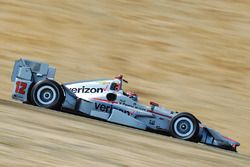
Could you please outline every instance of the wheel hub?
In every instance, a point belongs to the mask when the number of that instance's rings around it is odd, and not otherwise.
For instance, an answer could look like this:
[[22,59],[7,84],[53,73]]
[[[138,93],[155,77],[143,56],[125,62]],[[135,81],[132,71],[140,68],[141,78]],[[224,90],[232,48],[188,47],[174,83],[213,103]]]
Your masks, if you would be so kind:
[[54,88],[50,86],[44,86],[40,88],[39,88],[37,92],[37,99],[39,102],[40,103],[44,105],[48,105],[52,103],[56,100],[57,97],[56,92]]
[[187,127],[185,124],[182,124],[181,127],[181,129],[185,130]]
[[189,118],[185,117],[181,117],[175,121],[174,125],[174,129],[176,134],[181,137],[188,137],[191,133],[192,135],[193,129],[194,131],[194,126],[192,122]]

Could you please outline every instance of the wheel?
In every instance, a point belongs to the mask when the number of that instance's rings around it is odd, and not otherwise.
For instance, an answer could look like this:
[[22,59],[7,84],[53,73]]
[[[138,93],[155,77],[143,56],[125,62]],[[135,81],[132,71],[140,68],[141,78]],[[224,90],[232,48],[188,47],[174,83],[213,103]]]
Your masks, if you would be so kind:
[[61,87],[57,82],[50,80],[44,80],[39,82],[34,85],[31,91],[30,97],[32,104],[37,106],[51,109],[55,109],[57,110],[61,108],[61,105],[64,99],[64,95],[63,91]]
[[181,113],[177,115],[171,120],[169,128],[170,134],[174,137],[180,139],[192,141],[196,141],[198,137],[199,129],[199,125],[198,121],[192,114],[188,113]]

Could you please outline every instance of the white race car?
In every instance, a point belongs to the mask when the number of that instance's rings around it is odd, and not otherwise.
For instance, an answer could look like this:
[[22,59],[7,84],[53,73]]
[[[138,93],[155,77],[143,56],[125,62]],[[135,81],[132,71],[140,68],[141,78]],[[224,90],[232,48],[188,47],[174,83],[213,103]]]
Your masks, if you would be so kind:
[[240,145],[240,143],[224,136],[212,129],[207,127],[199,121],[196,117],[189,113],[185,112],[175,112],[160,106],[154,102],[150,102],[149,107],[138,102],[138,98],[136,94],[131,92],[124,92],[122,87],[124,82],[128,82],[121,75],[112,79],[87,80],[61,84],[54,81],[55,72],[55,68],[51,67],[48,64],[22,59],[16,61],[14,67],[12,75],[12,81],[14,84],[12,95],[13,99],[37,106],[56,110],[60,110],[101,119],[106,121],[140,129],[145,130],[158,132],[172,136],[176,138],[190,141],[203,143],[209,145],[233,151]]

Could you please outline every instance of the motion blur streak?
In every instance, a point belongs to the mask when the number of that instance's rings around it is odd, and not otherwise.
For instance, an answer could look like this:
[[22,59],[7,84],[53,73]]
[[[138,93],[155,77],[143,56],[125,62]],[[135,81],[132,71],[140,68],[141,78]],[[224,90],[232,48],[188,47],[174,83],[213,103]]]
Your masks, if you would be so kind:
[[[130,81],[129,89],[133,87],[143,102],[148,102],[151,98],[161,104],[175,110],[191,112],[208,125],[241,143],[238,153],[250,155],[250,129],[249,125],[250,119],[249,104],[250,94],[250,55],[250,1],[214,0],[207,1],[191,0],[187,1],[183,0],[136,0],[92,0],[44,0],[40,1],[28,0],[0,0],[0,98],[10,101],[12,89],[10,79],[13,64],[15,60],[21,57],[46,62],[57,67],[57,81],[66,82],[74,80],[112,77],[118,74],[124,74]],[[1,166],[63,166],[91,166],[151,166],[210,166],[220,164],[220,166],[250,166],[246,157],[203,146],[180,141],[165,137],[106,124],[100,122],[58,113],[53,113],[37,109],[9,103],[0,105],[0,160]],[[28,112],[31,110],[37,110],[41,112]],[[109,138],[103,134],[111,134]]]

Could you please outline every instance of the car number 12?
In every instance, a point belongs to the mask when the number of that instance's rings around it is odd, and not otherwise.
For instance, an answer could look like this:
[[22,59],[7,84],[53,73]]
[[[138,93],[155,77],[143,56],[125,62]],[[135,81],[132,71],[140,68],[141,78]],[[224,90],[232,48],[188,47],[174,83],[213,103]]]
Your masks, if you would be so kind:
[[26,89],[27,87],[27,83],[18,81],[16,83],[16,87],[15,92],[21,94],[25,94]]

